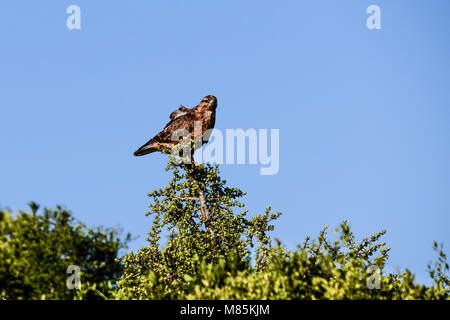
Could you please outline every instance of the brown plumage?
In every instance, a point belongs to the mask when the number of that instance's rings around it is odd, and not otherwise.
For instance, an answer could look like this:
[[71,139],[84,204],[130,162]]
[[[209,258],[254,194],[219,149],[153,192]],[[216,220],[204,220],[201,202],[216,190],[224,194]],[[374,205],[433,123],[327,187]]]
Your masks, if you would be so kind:
[[210,137],[205,135],[206,131],[213,128],[215,123],[215,112],[217,105],[217,98],[211,95],[208,95],[202,99],[199,105],[191,109],[182,106],[170,114],[170,121],[166,124],[165,128],[136,151],[134,153],[135,156],[142,156],[153,152],[166,150],[169,151],[182,140],[182,137],[178,134],[184,130],[194,139],[194,125],[197,129],[201,124],[201,130],[202,144],[207,142]]

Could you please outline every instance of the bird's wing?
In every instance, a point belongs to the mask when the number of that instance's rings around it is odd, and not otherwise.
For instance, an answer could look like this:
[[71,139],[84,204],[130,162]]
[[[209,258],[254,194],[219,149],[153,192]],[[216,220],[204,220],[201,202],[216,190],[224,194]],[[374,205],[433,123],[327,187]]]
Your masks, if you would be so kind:
[[179,116],[172,120],[166,125],[164,129],[151,139],[134,153],[136,155],[143,155],[157,150],[159,143],[169,143],[180,140],[187,134],[191,133],[194,129],[194,124],[195,118],[193,112],[188,112],[185,114]]
[[[193,112],[186,112],[183,114],[178,116],[166,124],[165,128],[159,133],[154,137],[161,141],[167,142],[172,141],[172,134],[177,130],[184,130],[188,132],[192,132],[194,128],[195,117]],[[189,111],[192,109],[188,109]]]
[[170,120],[172,121],[179,117],[184,115],[192,110],[192,109],[187,108],[182,105],[180,105],[179,109],[178,109],[174,111],[170,114]]

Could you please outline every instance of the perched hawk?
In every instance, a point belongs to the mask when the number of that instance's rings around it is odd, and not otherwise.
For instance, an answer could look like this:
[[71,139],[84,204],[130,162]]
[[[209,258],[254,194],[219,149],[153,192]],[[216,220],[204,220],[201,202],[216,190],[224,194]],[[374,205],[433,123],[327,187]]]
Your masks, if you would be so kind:
[[[217,105],[217,98],[211,95],[208,95],[201,100],[200,104],[193,108],[192,109],[181,106],[170,114],[170,121],[166,124],[165,128],[136,151],[134,153],[135,156],[140,156],[159,151],[165,150],[169,151],[175,146],[180,143],[181,139],[177,136],[177,132],[186,131],[193,139],[195,132],[197,135],[196,139],[202,138],[202,142],[198,147],[205,143],[209,140],[209,134],[205,135],[206,131],[213,128],[215,123],[215,112]],[[201,137],[197,136],[201,133]]]

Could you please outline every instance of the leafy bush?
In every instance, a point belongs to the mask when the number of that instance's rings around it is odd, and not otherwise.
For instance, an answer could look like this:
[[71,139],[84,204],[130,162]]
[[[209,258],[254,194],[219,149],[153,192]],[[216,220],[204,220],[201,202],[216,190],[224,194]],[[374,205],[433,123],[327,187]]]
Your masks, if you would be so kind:
[[[239,189],[226,187],[226,182],[220,179],[218,166],[202,165],[198,167],[187,165],[175,166],[171,160],[166,170],[172,170],[173,178],[167,187],[153,191],[149,195],[153,200],[148,215],[153,215],[153,225],[148,237],[149,245],[135,254],[131,253],[123,258],[124,274],[118,285],[117,299],[449,299],[448,265],[445,254],[435,245],[440,257],[432,269],[429,265],[430,276],[435,280],[434,285],[428,287],[416,283],[411,272],[407,270],[400,274],[382,274],[390,249],[380,240],[386,231],[380,232],[358,243],[345,220],[335,232],[338,236],[333,242],[327,238],[327,226],[323,229],[315,241],[308,238],[292,252],[286,249],[278,242],[274,245],[267,233],[273,229],[271,222],[279,217],[280,213],[270,213],[270,206],[265,213],[250,219],[246,218],[247,210],[234,214],[234,210],[244,207],[237,199],[245,194]],[[165,245],[160,242],[165,229],[169,234],[169,239]]]
[[[173,170],[173,179],[166,188],[154,190],[150,195],[154,202],[148,215],[153,215],[153,225],[148,237],[149,245],[135,254],[131,253],[123,259],[125,265],[123,278],[119,283],[120,288],[118,298],[179,298],[189,291],[184,276],[196,274],[202,263],[197,257],[202,257],[203,262],[214,264],[221,259],[226,259],[231,251],[236,251],[241,263],[248,264],[250,260],[249,247],[258,246],[254,249],[256,265],[254,270],[262,270],[269,259],[270,239],[266,232],[274,229],[269,223],[279,217],[280,213],[271,213],[269,207],[263,215],[257,215],[251,219],[246,218],[247,209],[234,216],[233,210],[244,206],[237,199],[245,194],[239,189],[226,187],[226,182],[221,179],[217,167],[205,166],[198,167],[187,165],[177,166],[171,160],[166,170]],[[169,239],[164,249],[160,249],[160,242],[163,230],[169,232]],[[158,281],[157,287],[148,285],[149,281]]]
[[[94,230],[74,220],[71,213],[58,206],[55,210],[44,209],[42,214],[37,214],[38,206],[34,203],[30,203],[31,213],[20,211],[13,216],[7,211],[0,210],[0,297],[4,299],[62,299],[85,298],[102,298],[111,297],[112,285],[108,286],[108,282],[113,283],[120,278],[122,271],[122,265],[117,259],[119,250],[125,247],[129,239],[129,235],[122,241],[120,237],[120,230],[98,228]],[[81,290],[68,290],[66,283],[69,276],[66,269],[71,265],[76,265],[80,267],[81,273]]]
[[[395,274],[386,274],[382,272],[389,257],[390,248],[382,241],[383,231],[357,242],[346,220],[335,231],[331,240],[326,226],[314,241],[309,237],[292,251],[286,249],[277,239],[273,240],[268,233],[275,228],[272,224],[282,213],[272,213],[269,206],[264,213],[249,218],[239,199],[246,194],[239,189],[227,187],[226,182],[220,178],[218,166],[177,165],[171,160],[166,169],[172,171],[173,177],[168,186],[149,193],[152,200],[148,214],[153,218],[147,246],[118,260],[119,251],[129,242],[130,234],[121,240],[119,229],[91,229],[73,219],[71,213],[59,207],[53,210],[45,209],[38,215],[38,205],[31,203],[31,213],[20,211],[13,216],[7,211],[0,210],[0,294],[2,299],[256,299],[449,299],[449,266],[441,244],[433,243],[439,258],[427,267],[434,283],[429,287],[414,282],[414,275],[408,270]],[[67,289],[67,269],[71,264],[81,267],[81,290]],[[169,236],[166,243],[161,242],[164,236]]]

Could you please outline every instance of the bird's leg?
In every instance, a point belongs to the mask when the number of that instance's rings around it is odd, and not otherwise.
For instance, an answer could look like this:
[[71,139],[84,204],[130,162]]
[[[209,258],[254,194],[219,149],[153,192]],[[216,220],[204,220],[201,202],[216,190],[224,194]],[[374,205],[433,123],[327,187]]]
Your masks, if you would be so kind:
[[191,159],[191,163],[194,167],[198,167],[197,168],[201,166],[201,164],[196,163],[194,160],[194,154],[196,150],[195,146],[195,142],[194,140],[192,144],[191,142],[191,153],[190,157]]
[[196,164],[193,160],[192,162],[192,164],[194,167],[198,167],[197,168],[201,166],[201,164],[197,163]]
[[201,166],[201,165],[200,163],[196,163],[194,160],[193,155],[191,157],[191,166],[197,167],[197,168]]

